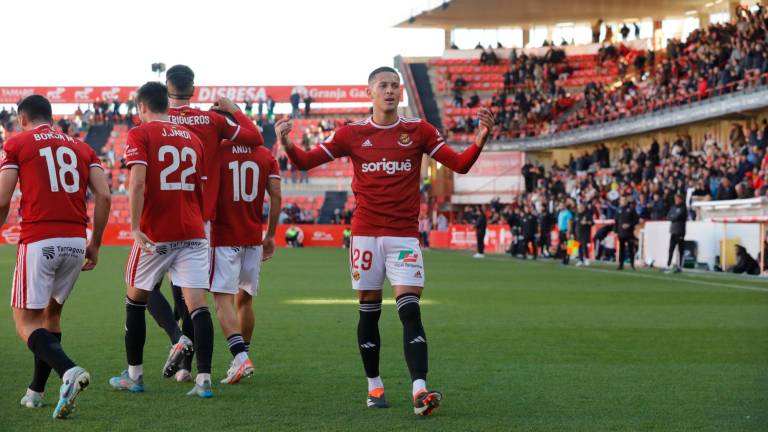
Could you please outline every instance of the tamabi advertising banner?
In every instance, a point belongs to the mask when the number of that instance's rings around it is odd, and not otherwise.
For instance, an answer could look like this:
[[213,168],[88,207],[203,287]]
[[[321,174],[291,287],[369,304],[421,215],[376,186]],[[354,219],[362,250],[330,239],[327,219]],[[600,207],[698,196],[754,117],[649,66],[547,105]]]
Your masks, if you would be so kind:
[[[294,225],[299,231],[305,247],[343,247],[343,231],[348,226],[342,225]],[[108,224],[103,237],[103,245],[133,245],[133,240],[129,224]],[[0,230],[0,244],[18,244],[21,229],[19,225],[4,225]],[[293,225],[279,225],[276,234],[276,246],[286,246],[285,235],[286,230]],[[91,232],[89,227],[87,233],[89,237]]]
[[[226,97],[240,103],[250,100],[256,103],[260,100],[266,101],[270,97],[277,102],[289,102],[291,94],[298,92],[303,100],[305,96],[310,96],[313,102],[328,103],[366,102],[371,100],[366,94],[367,86],[363,85],[299,85],[295,86],[196,86],[192,103],[212,103],[220,97]],[[35,94],[44,96],[54,103],[91,103],[104,101],[111,102],[116,99],[125,102],[134,98],[137,87],[131,86],[60,86],[56,87],[46,86],[18,86],[16,87],[0,87],[0,103],[13,104],[30,95]]]

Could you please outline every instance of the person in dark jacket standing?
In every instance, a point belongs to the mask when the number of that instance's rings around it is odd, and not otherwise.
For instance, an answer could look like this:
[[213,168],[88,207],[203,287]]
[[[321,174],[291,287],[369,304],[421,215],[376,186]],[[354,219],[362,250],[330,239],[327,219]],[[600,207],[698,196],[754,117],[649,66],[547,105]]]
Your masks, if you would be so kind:
[[670,209],[667,215],[667,219],[671,222],[670,227],[670,238],[667,267],[670,268],[672,261],[674,252],[677,247],[678,254],[678,263],[673,270],[676,273],[681,271],[683,262],[684,252],[684,239],[686,231],[687,209],[685,204],[683,195],[677,194],[674,199],[674,204]]
[[635,240],[634,233],[636,225],[639,223],[639,218],[634,208],[625,196],[622,196],[619,201],[620,207],[616,219],[615,230],[619,239],[619,263],[618,270],[623,270],[624,266],[624,261],[628,256],[630,259],[630,264],[633,270],[635,269],[634,262],[635,249],[634,244]]
[[487,224],[487,220],[483,206],[477,206],[476,211],[475,227],[476,231],[477,241],[477,251],[473,258],[484,258],[484,242]]
[[537,251],[536,236],[538,229],[538,221],[536,215],[533,214],[530,207],[527,204],[524,208],[523,214],[521,219],[523,243],[523,259],[527,258],[529,247],[531,248],[531,252],[535,261],[538,255]]
[[539,232],[538,246],[538,250],[544,257],[548,257],[552,254],[550,250],[551,244],[551,233],[553,222],[553,218],[547,206],[543,204],[541,211],[539,212],[537,224]]
[[591,242],[591,231],[594,224],[594,217],[592,208],[589,204],[579,203],[577,207],[577,214],[575,220],[575,224],[576,238],[579,243],[578,256],[580,261],[575,265],[580,266],[589,266],[589,246]]

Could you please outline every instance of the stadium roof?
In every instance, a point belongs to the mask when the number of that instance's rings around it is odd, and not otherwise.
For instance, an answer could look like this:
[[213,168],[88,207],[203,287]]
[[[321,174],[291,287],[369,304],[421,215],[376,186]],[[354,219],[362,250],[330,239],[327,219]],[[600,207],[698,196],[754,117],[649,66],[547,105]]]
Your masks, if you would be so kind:
[[659,18],[671,16],[683,16],[685,12],[703,8],[707,0],[526,0],[522,1],[498,0],[453,0],[431,10],[425,11],[396,25],[401,28],[439,28],[450,29],[458,27],[467,28],[494,28],[540,24],[552,24],[560,22],[593,22],[600,18],[607,21],[615,21],[646,18],[648,17]]

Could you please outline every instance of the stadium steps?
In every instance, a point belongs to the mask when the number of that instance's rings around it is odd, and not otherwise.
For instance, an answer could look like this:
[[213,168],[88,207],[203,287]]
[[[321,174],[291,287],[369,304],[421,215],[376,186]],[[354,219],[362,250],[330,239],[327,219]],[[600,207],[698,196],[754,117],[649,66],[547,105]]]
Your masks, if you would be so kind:
[[325,191],[325,198],[318,217],[318,223],[323,224],[328,224],[333,222],[335,209],[339,209],[343,210],[347,202],[347,191]]
[[418,94],[422,104],[427,121],[442,131],[443,127],[441,115],[437,102],[430,78],[429,69],[426,63],[413,63],[409,65],[413,79],[417,89]]
[[98,154],[107,142],[110,137],[113,128],[113,124],[105,124],[101,125],[92,125],[89,129],[87,134],[85,138],[85,142],[89,144]]

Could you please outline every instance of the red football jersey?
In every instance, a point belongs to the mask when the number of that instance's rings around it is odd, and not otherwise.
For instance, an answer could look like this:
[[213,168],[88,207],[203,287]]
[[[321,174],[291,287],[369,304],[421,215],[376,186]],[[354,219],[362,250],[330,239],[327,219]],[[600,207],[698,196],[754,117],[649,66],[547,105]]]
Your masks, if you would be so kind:
[[153,121],[139,126],[129,132],[125,157],[126,165],[143,164],[147,166],[144,204],[140,222],[140,230],[155,242],[167,242],[205,238],[203,219],[203,168],[205,161],[203,146],[198,137],[185,127],[162,121]]
[[219,158],[218,149],[221,144],[222,140],[236,140],[241,131],[241,126],[216,112],[202,110],[186,106],[169,108],[169,117],[171,122],[184,126],[194,133],[202,142],[206,156],[203,174],[207,176],[203,216],[206,221],[213,220],[215,216],[216,203],[219,186]]
[[338,128],[321,146],[331,158],[350,156],[354,170],[352,188],[357,202],[352,223],[352,234],[359,236],[383,236],[418,237],[418,219],[420,203],[420,171],[423,154],[433,155],[444,143],[440,134],[432,125],[417,118],[408,118],[400,116],[395,124],[384,126],[378,125],[370,118]]
[[86,228],[88,220],[86,205],[86,193],[89,181],[91,167],[101,167],[100,161],[92,148],[79,140],[55,131],[48,125],[42,125],[32,130],[21,133],[9,139],[0,153],[0,170],[13,169],[18,170],[21,196],[21,232],[20,243],[30,243],[50,238],[63,237],[86,237]]
[[264,197],[267,184],[269,178],[281,179],[278,163],[269,150],[263,147],[251,147],[240,145],[227,141],[228,146],[221,148],[220,161],[220,177],[221,181],[219,190],[216,217],[212,225],[212,246],[254,246],[262,244],[262,218]]

